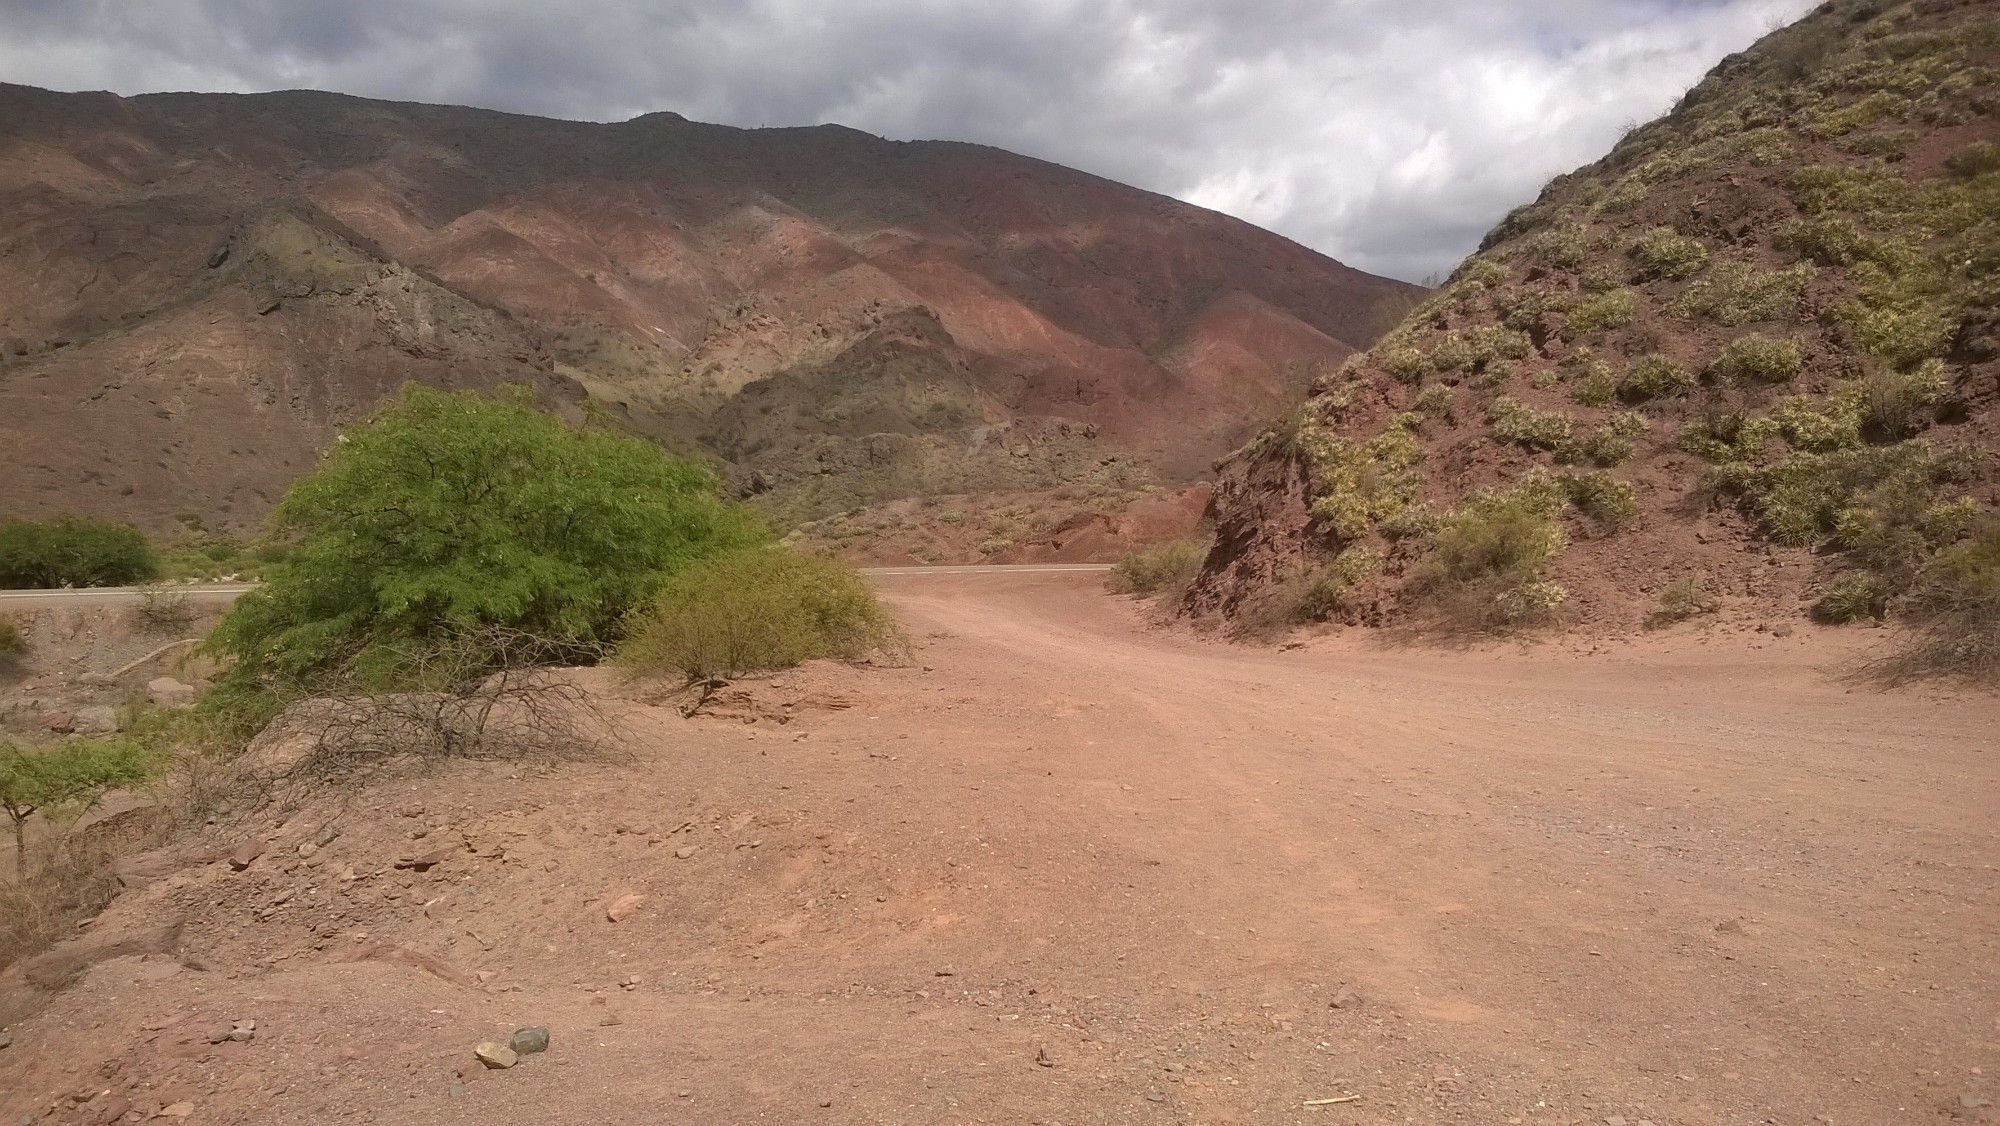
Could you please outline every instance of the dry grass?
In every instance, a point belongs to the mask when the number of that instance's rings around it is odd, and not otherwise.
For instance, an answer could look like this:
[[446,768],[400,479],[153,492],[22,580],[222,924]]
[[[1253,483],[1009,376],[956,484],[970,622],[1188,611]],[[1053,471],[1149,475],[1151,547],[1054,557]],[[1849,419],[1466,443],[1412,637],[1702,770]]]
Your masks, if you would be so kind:
[[1199,573],[1208,549],[1206,541],[1194,538],[1184,538],[1127,553],[1116,562],[1107,580],[1107,586],[1114,593],[1148,596],[1166,595],[1170,601],[1175,600],[1189,588]]

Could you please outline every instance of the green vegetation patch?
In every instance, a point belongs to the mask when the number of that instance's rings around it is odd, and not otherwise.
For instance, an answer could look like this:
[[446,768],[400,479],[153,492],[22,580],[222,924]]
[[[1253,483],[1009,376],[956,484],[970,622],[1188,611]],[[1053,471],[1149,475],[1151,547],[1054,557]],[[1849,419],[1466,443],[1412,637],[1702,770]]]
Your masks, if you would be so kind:
[[858,660],[878,651],[895,651],[903,645],[893,622],[879,604],[864,577],[834,559],[805,554],[774,545],[760,545],[712,557],[668,576],[645,606],[631,616],[616,658],[621,665],[645,672],[674,672],[692,681],[795,666],[806,660],[829,658]]
[[160,570],[159,554],[144,534],[124,524],[64,515],[50,521],[0,520],[0,588],[31,589],[129,585],[156,577]]
[[1114,565],[1107,581],[1108,588],[1115,593],[1149,596],[1160,594],[1175,596],[1187,589],[1198,575],[1209,547],[1204,541],[1184,538],[1126,553]]
[[1311,576],[1298,594],[1292,610],[1294,618],[1307,621],[1325,621],[1351,609],[1351,596],[1355,588],[1379,571],[1384,559],[1379,551],[1363,545],[1355,545],[1344,549],[1319,567]]
[[1813,276],[1813,267],[1805,262],[1783,270],[1765,270],[1746,262],[1734,261],[1719,264],[1691,284],[1666,307],[1671,315],[1685,319],[1705,319],[1728,327],[1759,322],[1786,321],[1795,318],[1805,289]]
[[1617,396],[1629,402],[1640,402],[1683,395],[1694,388],[1698,382],[1694,374],[1663,356],[1655,353],[1642,357],[1636,361],[1617,385]]
[[[294,550],[269,570],[264,586],[239,600],[206,644],[234,662],[211,695],[267,698],[336,681],[376,689],[418,687],[429,646],[483,635],[533,638],[543,664],[563,653],[582,661],[620,637],[629,611],[649,599],[667,578],[706,556],[766,541],[768,535],[748,514],[719,500],[708,471],[641,441],[601,430],[576,429],[533,409],[524,397],[488,398],[470,393],[444,393],[410,385],[366,422],[344,430],[316,471],[294,484],[274,510],[273,524]],[[455,663],[461,674],[476,675],[482,658],[474,653]]]
[[1501,632],[1551,621],[1567,594],[1546,576],[1548,566],[1567,543],[1559,515],[1568,498],[1562,485],[1545,473],[1536,473],[1506,491],[1481,490],[1465,498],[1441,520],[1429,550],[1419,562],[1405,592],[1417,610],[1442,628],[1475,632]]
[[1738,385],[1771,385],[1787,383],[1797,376],[1803,367],[1803,357],[1800,345],[1796,340],[1751,334],[1734,339],[1726,345],[1711,366],[1710,371],[1723,383]]
[[1628,252],[1647,277],[1682,279],[1692,277],[1706,266],[1710,254],[1701,240],[1681,235],[1669,227],[1658,227],[1651,230],[1632,245]]
[[1564,322],[1564,333],[1567,338],[1577,340],[1627,325],[1636,317],[1638,309],[1638,296],[1628,288],[1589,296],[1579,300],[1572,306]]

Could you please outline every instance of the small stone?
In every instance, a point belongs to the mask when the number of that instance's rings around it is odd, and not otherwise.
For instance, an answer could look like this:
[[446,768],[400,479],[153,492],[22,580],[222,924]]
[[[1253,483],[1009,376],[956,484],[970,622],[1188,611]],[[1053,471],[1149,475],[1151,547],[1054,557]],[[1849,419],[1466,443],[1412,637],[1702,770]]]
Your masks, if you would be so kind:
[[475,1057],[487,1068],[496,1070],[512,1068],[518,1061],[517,1053],[507,1046],[493,1042],[482,1042],[474,1048]]
[[1605,1126],[1625,1126],[1625,1121],[1623,1116],[1610,1116],[1605,1119]]
[[119,1122],[131,1110],[131,1104],[129,1098],[123,1095],[114,1095],[107,1100],[98,1117],[99,1122],[107,1125]]
[[155,1117],[185,1118],[193,1114],[196,1105],[191,1101],[183,1100],[164,1107],[157,1112]]
[[73,717],[73,730],[79,733],[90,734],[110,734],[119,730],[119,723],[116,710],[108,706],[99,705],[81,708],[76,710]]
[[693,856],[697,850],[692,846],[684,846],[674,850],[674,856],[678,859],[687,859]]
[[1329,1006],[1335,1009],[1348,1010],[1360,1008],[1362,1000],[1359,994],[1350,988],[1342,987],[1329,1002]]
[[1045,1045],[1038,1045],[1034,1062],[1039,1066],[1051,1068],[1055,1066],[1054,1062],[1047,1052]]
[[620,922],[631,915],[644,901],[646,897],[638,893],[627,893],[612,900],[606,908],[607,919],[614,923]]
[[254,1038],[256,1030],[256,1021],[246,1019],[234,1021],[226,1036],[228,1040],[235,1042],[249,1042]]
[[448,1097],[452,1099],[460,1099],[465,1097],[466,1093],[466,1088],[464,1083],[460,1080],[455,1079],[449,1084],[448,1091]]
[[95,672],[84,672],[78,678],[79,684],[88,687],[111,687],[116,686],[118,682],[117,678],[107,673]]
[[1716,923],[1713,929],[1719,933],[1725,933],[1736,934],[1743,933],[1743,928],[1739,919],[1732,918]]
[[10,1047],[13,1041],[12,1033],[0,1032],[0,1051]]
[[1162,1103],[1166,1100],[1164,1093],[1159,1091],[1150,1091],[1145,1097],[1147,1101],[1155,1103]]
[[237,871],[244,871],[265,851],[266,842],[260,839],[253,839],[244,842],[238,846],[229,859],[230,866]]
[[1775,638],[1786,638],[1792,635],[1794,631],[1790,625],[1786,624],[1781,624],[1773,627],[1770,631],[1771,636]]
[[401,858],[395,862],[394,868],[426,872],[432,867],[451,857],[455,850],[449,846],[415,856]]
[[204,1036],[209,1044],[220,1044],[230,1039],[232,1030],[231,1026],[226,1024],[211,1026]]
[[681,1089],[676,1092],[677,1097],[682,1098],[688,1098],[692,1097],[693,1091],[686,1089]]
[[544,1026],[527,1026],[517,1030],[510,1039],[508,1046],[518,1057],[547,1051],[550,1040],[549,1030]]
[[191,707],[195,702],[199,692],[195,687],[171,677],[162,676],[147,682],[147,696],[155,706],[165,709],[179,709]]
[[1992,1105],[1990,1100],[1973,1093],[1964,1093],[1957,1097],[1959,1108],[1968,1110],[1985,1108]]
[[623,1024],[622,1018],[616,1012],[607,1012],[598,1022],[598,1026],[603,1027],[613,1027]]
[[819,1102],[819,1106],[822,1108],[830,1108],[833,1104],[833,1100],[829,1099],[824,1099]]

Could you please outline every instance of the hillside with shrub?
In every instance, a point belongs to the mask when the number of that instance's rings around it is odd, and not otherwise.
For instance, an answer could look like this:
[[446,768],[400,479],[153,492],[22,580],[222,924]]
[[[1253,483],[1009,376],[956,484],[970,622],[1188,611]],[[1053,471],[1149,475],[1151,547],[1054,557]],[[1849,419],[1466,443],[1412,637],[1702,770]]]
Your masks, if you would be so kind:
[[1938,630],[1947,649],[1984,629],[1987,639],[1949,660],[1991,663],[1996,582],[1995,448],[2000,436],[2000,19],[1991,3],[1835,0],[1720,64],[1665,117],[1631,131],[1604,160],[1552,181],[1536,201],[1511,213],[1449,280],[1374,348],[1315,384],[1310,401],[1228,459],[1215,504],[1218,542],[1184,605],[1198,613],[1420,625],[1441,630],[1498,632],[1557,622],[1620,629],[1719,611],[1776,622],[1810,613],[1834,623],[1904,614]]

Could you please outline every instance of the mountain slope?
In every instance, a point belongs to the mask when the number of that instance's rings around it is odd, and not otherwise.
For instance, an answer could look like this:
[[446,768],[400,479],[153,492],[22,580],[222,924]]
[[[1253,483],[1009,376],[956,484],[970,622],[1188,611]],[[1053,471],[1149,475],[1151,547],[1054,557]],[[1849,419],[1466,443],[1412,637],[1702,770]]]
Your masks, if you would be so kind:
[[1830,620],[1878,615],[1906,595],[1927,563],[1992,520],[2000,429],[2000,86],[2000,14],[1990,2],[1836,0],[1720,65],[1667,116],[1630,133],[1605,160],[1558,179],[1490,234],[1483,249],[1371,351],[1318,382],[1308,403],[1232,457],[1217,488],[1218,543],[1189,598],[1189,609],[1244,619],[1412,620],[1451,629],[1498,630],[1563,619],[1619,628],[1730,607],[1758,617],[1813,608]]
[[476,386],[528,381],[555,403],[593,398],[635,427],[687,450],[707,450],[786,522],[929,488],[1035,487],[1094,473],[1122,481],[1190,478],[1302,392],[1310,373],[1365,347],[1414,288],[1365,274],[1233,219],[1042,162],[968,144],[891,142],[840,127],[742,131],[656,114],[609,126],[311,93],[119,97],[0,87],[0,388],[0,509],[35,513],[79,509],[157,522],[184,508],[238,527],[253,521],[331,432],[405,378]]

